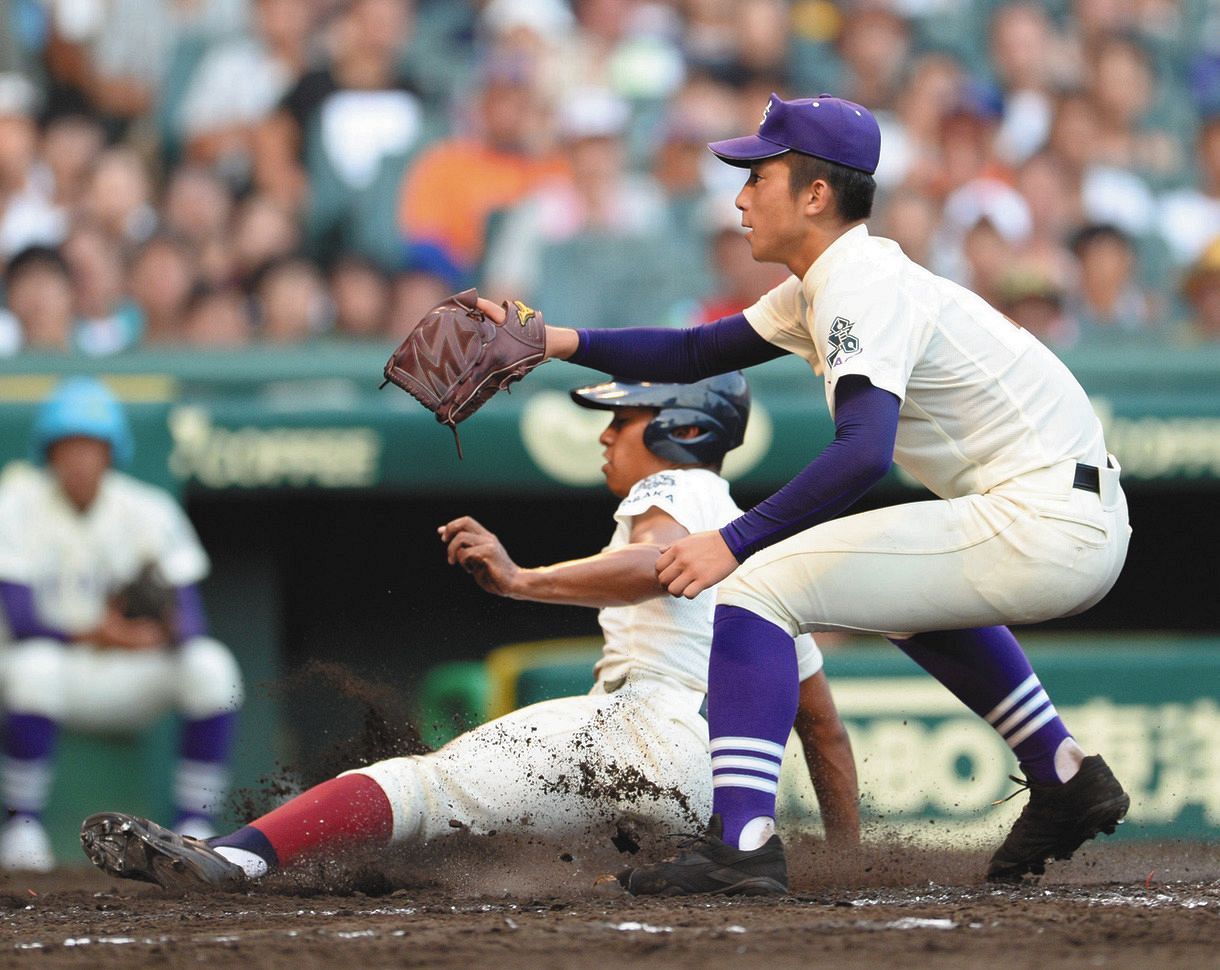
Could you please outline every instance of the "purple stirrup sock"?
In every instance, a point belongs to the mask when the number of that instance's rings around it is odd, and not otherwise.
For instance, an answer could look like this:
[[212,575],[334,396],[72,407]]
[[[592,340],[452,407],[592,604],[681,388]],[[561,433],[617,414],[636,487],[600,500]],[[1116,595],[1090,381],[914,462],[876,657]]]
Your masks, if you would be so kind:
[[1062,742],[1070,735],[1015,637],[1006,626],[998,626],[968,630],[927,632],[905,640],[891,641],[998,731],[1015,754],[1027,778],[1042,784],[1058,784],[1061,780],[1056,771],[1055,756]]
[[24,761],[38,760],[50,757],[53,753],[58,732],[58,724],[44,715],[32,714],[10,713],[6,718],[4,752],[8,757]]
[[223,763],[227,761],[231,750],[237,724],[237,712],[228,711],[208,717],[184,722],[180,748],[181,758],[194,761]]
[[798,708],[799,674],[792,634],[773,623],[737,606],[716,606],[714,632],[709,668],[708,720],[711,743],[713,782],[713,812],[722,816],[725,842],[736,846],[743,827],[755,817],[773,818],[783,752]]
[[275,850],[268,838],[258,829],[249,824],[231,833],[206,840],[208,845],[213,848],[226,847],[241,849],[258,856],[266,863],[269,869],[276,869],[279,864]]

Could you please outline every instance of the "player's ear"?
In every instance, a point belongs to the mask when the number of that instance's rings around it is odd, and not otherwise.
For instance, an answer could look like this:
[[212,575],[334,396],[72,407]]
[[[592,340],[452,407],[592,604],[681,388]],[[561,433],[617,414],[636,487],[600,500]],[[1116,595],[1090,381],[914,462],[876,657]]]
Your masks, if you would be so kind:
[[818,178],[811,181],[801,195],[804,205],[805,215],[810,216],[815,216],[834,209],[834,191],[830,185],[825,179]]

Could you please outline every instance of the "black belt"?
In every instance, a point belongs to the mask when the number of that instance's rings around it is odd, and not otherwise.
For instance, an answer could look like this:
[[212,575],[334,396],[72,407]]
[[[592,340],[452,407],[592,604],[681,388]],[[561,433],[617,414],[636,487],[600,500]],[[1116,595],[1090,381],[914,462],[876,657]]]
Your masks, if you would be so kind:
[[1100,495],[1099,469],[1095,466],[1081,463],[1077,463],[1073,483],[1073,488],[1088,491]]

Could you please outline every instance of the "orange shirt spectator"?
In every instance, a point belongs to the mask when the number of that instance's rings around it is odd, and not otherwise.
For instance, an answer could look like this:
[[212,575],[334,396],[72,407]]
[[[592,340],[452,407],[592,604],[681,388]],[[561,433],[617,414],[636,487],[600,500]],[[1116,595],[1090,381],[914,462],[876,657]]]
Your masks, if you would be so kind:
[[493,56],[483,75],[470,133],[444,140],[424,151],[408,171],[400,197],[399,229],[413,247],[433,250],[447,270],[459,276],[473,271],[483,254],[488,219],[495,211],[513,206],[550,179],[567,177],[566,159],[542,147],[549,141],[534,80],[523,64]]

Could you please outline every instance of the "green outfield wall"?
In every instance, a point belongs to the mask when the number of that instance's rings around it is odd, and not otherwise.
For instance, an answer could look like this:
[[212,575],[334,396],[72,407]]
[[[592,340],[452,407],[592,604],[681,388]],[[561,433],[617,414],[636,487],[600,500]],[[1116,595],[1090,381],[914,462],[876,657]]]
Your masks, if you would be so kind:
[[[0,460],[24,455],[32,407],[60,375],[88,370],[103,375],[130,404],[138,442],[137,475],[168,486],[190,490],[313,489],[380,489],[480,493],[546,489],[555,492],[599,487],[597,433],[605,417],[570,404],[566,389],[598,376],[585,369],[555,362],[543,367],[508,395],[499,395],[461,429],[467,460],[459,462],[450,434],[414,401],[396,389],[377,390],[388,347],[324,344],[300,349],[253,349],[236,352],[147,352],[97,359],[32,356],[0,361]],[[1193,480],[1220,483],[1220,346],[1185,350],[1167,348],[1153,357],[1145,350],[1063,355],[1090,394],[1129,483]],[[833,432],[820,382],[794,357],[751,370],[756,406],[747,443],[730,458],[727,475],[750,486],[771,487],[788,480]]]

